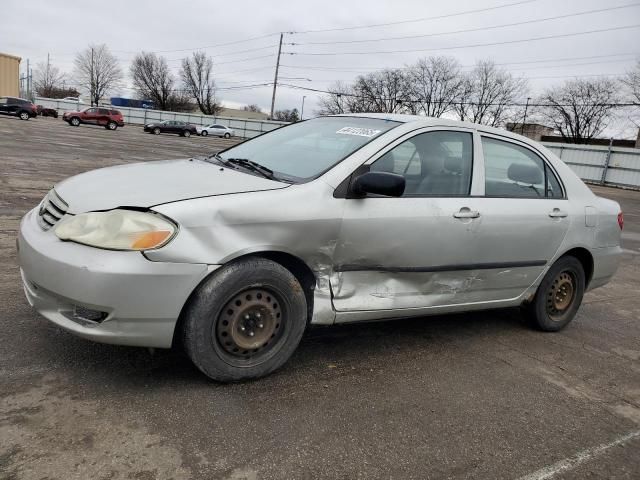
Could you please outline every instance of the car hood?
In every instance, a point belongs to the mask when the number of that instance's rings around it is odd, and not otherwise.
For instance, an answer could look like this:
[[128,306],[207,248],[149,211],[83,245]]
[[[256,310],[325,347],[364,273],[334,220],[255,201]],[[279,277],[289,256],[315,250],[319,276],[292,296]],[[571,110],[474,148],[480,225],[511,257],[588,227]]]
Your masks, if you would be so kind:
[[199,159],[183,159],[130,164],[104,168],[87,172],[64,180],[55,186],[56,193],[69,205],[68,213],[75,214],[90,211],[108,210],[119,207],[147,207],[191,198],[287,188],[290,184],[275,181],[227,168]]

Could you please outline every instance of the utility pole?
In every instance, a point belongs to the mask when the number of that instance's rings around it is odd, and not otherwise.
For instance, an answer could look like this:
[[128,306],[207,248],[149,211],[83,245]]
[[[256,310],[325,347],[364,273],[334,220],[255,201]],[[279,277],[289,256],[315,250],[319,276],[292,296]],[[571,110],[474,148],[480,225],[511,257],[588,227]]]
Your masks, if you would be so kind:
[[304,106],[306,96],[303,96],[302,99],[302,103],[300,116],[300,120],[303,120]]
[[524,133],[524,127],[526,122],[528,106],[531,99],[531,97],[527,97],[524,113],[523,120],[521,127],[521,135],[525,134]]
[[30,68],[30,63],[29,59],[27,59],[26,78],[26,87],[27,99],[31,100],[30,99],[31,95],[31,89]]
[[276,92],[278,77],[279,66],[281,53],[281,49],[283,40],[283,33],[281,33],[280,36],[278,51],[275,71],[273,87],[271,106],[270,115],[270,120],[273,120]]
[[95,48],[91,47],[91,53],[90,82],[90,88],[91,102],[91,106],[94,106],[94,91],[95,93],[94,84],[95,73],[94,70],[94,49]]

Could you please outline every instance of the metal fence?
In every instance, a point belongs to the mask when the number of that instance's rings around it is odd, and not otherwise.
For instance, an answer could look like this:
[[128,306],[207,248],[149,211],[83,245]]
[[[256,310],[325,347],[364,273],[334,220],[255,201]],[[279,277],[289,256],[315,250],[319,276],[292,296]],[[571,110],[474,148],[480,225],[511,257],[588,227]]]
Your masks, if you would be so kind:
[[[250,138],[275,129],[287,124],[287,122],[270,121],[266,120],[213,116],[191,113],[183,113],[137,108],[123,107],[117,107],[105,104],[105,108],[117,109],[123,114],[125,123],[137,125],[166,120],[175,120],[187,122],[196,125],[209,125],[214,123],[226,126],[235,130],[237,136]],[[86,104],[56,99],[37,97],[34,102],[48,108],[55,108],[61,114],[68,111],[77,111],[90,106]]]
[[568,144],[563,144],[543,142],[545,146],[572,168],[577,175],[586,182],[635,189],[640,189],[640,149],[631,148]]

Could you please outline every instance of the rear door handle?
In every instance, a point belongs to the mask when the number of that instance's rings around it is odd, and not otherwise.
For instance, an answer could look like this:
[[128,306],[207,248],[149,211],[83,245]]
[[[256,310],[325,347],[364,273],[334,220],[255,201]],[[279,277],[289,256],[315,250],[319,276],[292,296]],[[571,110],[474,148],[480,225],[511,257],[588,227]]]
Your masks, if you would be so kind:
[[557,208],[555,208],[550,212],[548,213],[549,217],[554,218],[563,218],[568,216],[568,213]]
[[462,207],[459,211],[454,213],[453,215],[455,218],[464,219],[471,218],[469,219],[477,218],[480,216],[480,212],[471,210],[470,209],[466,207]]

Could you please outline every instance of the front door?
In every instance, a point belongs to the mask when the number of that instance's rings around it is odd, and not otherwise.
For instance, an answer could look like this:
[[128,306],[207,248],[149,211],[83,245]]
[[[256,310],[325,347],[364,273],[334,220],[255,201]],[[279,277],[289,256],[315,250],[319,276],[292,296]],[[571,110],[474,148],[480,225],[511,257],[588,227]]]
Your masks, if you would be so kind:
[[477,199],[471,196],[474,149],[473,131],[461,129],[457,130],[426,131],[398,141],[374,160],[370,166],[371,171],[384,171],[404,175],[407,189],[402,197],[394,198],[369,195],[365,198],[346,200],[342,226],[335,252],[334,267],[331,284],[336,311],[391,310],[453,305],[474,301],[486,275],[475,270],[478,256],[478,234]]

